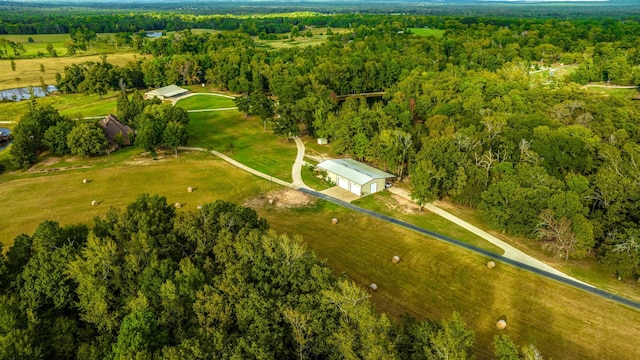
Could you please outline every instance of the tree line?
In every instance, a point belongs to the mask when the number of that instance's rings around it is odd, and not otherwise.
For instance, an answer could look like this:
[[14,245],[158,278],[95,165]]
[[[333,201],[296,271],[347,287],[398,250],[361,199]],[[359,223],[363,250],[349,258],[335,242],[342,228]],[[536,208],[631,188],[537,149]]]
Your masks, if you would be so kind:
[[[177,212],[162,196],[143,194],[122,210],[112,209],[104,216],[95,218],[93,228],[78,224],[63,226],[54,221],[43,221],[31,235],[21,234],[6,252],[0,254],[0,359],[210,359],[305,359],[309,358],[468,359],[473,357],[474,335],[456,312],[449,319],[420,321],[407,317],[397,321],[375,311],[365,290],[343,277],[337,278],[326,265],[306,249],[301,238],[276,234],[253,210],[222,201],[206,204],[195,212]],[[494,340],[496,359],[542,359],[532,344],[521,349],[504,335]]]

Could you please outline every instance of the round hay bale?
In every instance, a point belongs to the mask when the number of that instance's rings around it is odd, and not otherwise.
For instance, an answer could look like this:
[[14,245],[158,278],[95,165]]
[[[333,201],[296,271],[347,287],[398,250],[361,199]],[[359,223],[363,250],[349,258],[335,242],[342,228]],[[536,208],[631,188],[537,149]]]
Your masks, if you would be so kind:
[[374,291],[377,291],[377,285],[375,283],[371,283],[369,287]]
[[188,193],[189,193],[193,192],[193,188],[192,187],[188,187],[187,189]]
[[333,218],[331,221],[333,225],[334,223],[334,225],[338,223],[338,219],[337,218]]
[[200,206],[199,204],[197,207],[198,210],[201,210],[202,208],[201,204]]
[[273,200],[275,199],[269,199],[268,202],[270,205],[273,205],[275,201]]
[[98,202],[95,200],[94,199],[91,203],[92,206],[94,206],[98,205]]
[[489,262],[488,261],[486,265],[489,269],[493,269],[496,265],[494,261],[490,261]]
[[398,256],[393,256],[392,261],[392,262],[396,264],[400,261],[400,257]]
[[179,208],[177,209],[181,208],[182,205],[178,202],[175,203],[175,208]]
[[83,182],[85,184],[89,183],[89,179],[83,179],[82,183]]
[[505,320],[501,319],[496,323],[496,328],[500,330],[502,330],[506,328],[507,324]]

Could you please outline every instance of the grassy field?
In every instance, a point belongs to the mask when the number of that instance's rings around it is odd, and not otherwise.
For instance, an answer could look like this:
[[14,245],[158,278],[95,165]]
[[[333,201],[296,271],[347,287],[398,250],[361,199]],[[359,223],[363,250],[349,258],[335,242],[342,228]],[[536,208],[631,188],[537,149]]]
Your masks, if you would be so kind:
[[288,182],[292,181],[291,170],[297,151],[294,141],[288,141],[282,137],[275,137],[270,130],[264,131],[262,121],[254,117],[244,117],[237,110],[225,111],[190,113],[190,122],[187,128],[189,139],[189,145],[217,150],[223,152],[239,162],[280,179]]
[[184,108],[188,110],[210,109],[223,108],[228,108],[235,107],[235,104],[233,100],[226,97],[212,95],[198,94],[178,101],[176,105]]
[[[207,153],[181,153],[179,157],[168,156],[155,161],[148,158],[135,156],[137,149],[129,148],[119,154],[115,153],[110,157],[95,159],[91,167],[47,172],[22,173],[15,175],[7,174],[0,176],[0,191],[4,206],[0,207],[0,216],[3,220],[0,229],[0,240],[5,245],[10,245],[19,233],[31,233],[42,220],[53,219],[63,224],[78,223],[91,224],[94,216],[104,214],[110,206],[122,208],[144,192],[161,194],[167,197],[169,203],[181,202],[182,206],[180,211],[196,209],[198,205],[218,199],[230,200],[239,202],[267,191],[270,186],[269,182],[250,175]],[[91,161],[71,158],[54,165],[81,166]],[[195,192],[187,193],[187,187],[193,187]],[[87,185],[82,182],[84,178],[92,180]],[[98,206],[90,205],[93,200],[100,202]]]
[[[59,56],[63,56],[67,54],[66,42],[72,39],[69,34],[37,34],[33,35],[1,35],[0,37],[23,45],[26,51],[25,53],[20,56],[25,57],[34,57],[39,55],[39,53],[48,55],[47,44],[51,44]],[[28,41],[29,37],[33,39],[33,43]],[[13,54],[12,50],[8,50],[10,54]],[[46,62],[48,59],[44,59]]]
[[459,240],[480,248],[502,255],[505,252],[500,248],[494,245],[474,234],[460,227],[454,225],[447,220],[428,211],[414,211],[418,207],[413,205],[409,208],[400,204],[393,198],[393,194],[387,191],[382,191],[375,194],[361,198],[352,203],[364,208],[372,210],[382,214],[390,216],[427,229],[439,229],[445,235]]
[[[369,293],[378,310],[397,316],[407,313],[422,319],[449,317],[453,311],[458,311],[466,322],[476,333],[476,351],[478,359],[492,358],[492,339],[495,335],[508,334],[520,346],[533,343],[541,350],[545,358],[564,359],[632,359],[640,357],[637,340],[640,336],[640,312],[614,304],[606,300],[500,263],[495,269],[488,269],[485,265],[488,259],[364,215],[350,211],[329,203],[322,203],[313,207],[283,210],[265,208],[259,211],[276,231],[303,235],[309,247],[328,263],[336,274],[347,276],[363,287],[376,282],[379,291]],[[502,332],[495,329],[495,322],[504,318],[509,326]],[[391,259],[396,254],[402,259],[399,264],[392,264]],[[337,225],[330,224],[333,217],[339,220]],[[434,229],[443,232],[448,229]]]
[[530,239],[513,237],[491,230],[481,218],[479,211],[465,207],[446,202],[438,201],[437,205],[445,210],[486,231],[508,243],[513,245],[534,257],[576,278],[603,289],[635,300],[640,302],[640,290],[637,283],[631,279],[618,281],[613,274],[600,263],[596,261],[594,254],[584,259],[578,260],[574,259],[566,261],[552,255],[542,249],[539,243]]
[[[21,59],[14,60],[16,67],[15,71],[11,71],[10,60],[4,59],[0,60],[0,89],[7,89],[32,85],[33,86],[40,86],[40,77],[43,77],[46,84],[55,84],[55,73],[64,74],[64,67],[72,64],[90,61],[100,61],[100,55],[92,55],[90,56],[63,57],[51,58]],[[121,66],[134,59],[144,57],[131,51],[130,53],[107,54],[107,61],[112,64]],[[42,63],[45,68],[44,74],[39,70]],[[20,77],[20,81],[15,80]]]
[[435,29],[427,28],[410,28],[407,30],[409,30],[414,34],[418,36],[433,36],[437,38],[441,38],[444,34],[444,30]]
[[[106,115],[117,112],[117,106],[116,102],[118,91],[111,91],[101,99],[96,95],[74,94],[56,94],[36,99],[38,105],[43,106],[50,105],[59,110],[62,115],[69,116],[73,118],[77,118],[79,113],[83,117],[89,117]],[[8,121],[17,122],[27,111],[29,101],[21,101],[19,102],[0,102],[0,121]]]
[[[329,36],[325,34],[328,28],[313,28],[308,30],[312,32],[312,37],[305,36],[306,30],[300,32],[295,38],[291,38],[291,33],[277,34],[280,37],[287,37],[286,39],[270,40],[260,40],[257,36],[253,38],[258,46],[266,47],[276,49],[296,47],[302,47],[319,45],[325,42]],[[349,32],[352,30],[345,28],[331,28],[334,35]]]
[[634,96],[638,94],[638,89],[617,88],[614,86],[608,87],[602,86],[604,87],[594,86],[585,86],[585,88],[591,92],[597,93],[602,95],[611,96],[611,95],[623,97],[630,99],[634,97]]

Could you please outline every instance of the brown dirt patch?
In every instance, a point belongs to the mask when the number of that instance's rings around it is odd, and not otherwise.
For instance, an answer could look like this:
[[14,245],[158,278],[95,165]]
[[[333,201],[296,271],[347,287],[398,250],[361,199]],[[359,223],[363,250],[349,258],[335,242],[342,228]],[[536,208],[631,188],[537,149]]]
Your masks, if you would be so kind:
[[154,160],[150,153],[146,152],[141,154],[132,160],[125,162],[125,164],[130,165],[148,165],[157,163],[162,161],[166,161],[168,159],[173,157],[173,153],[169,154],[164,152],[158,152]]
[[247,201],[242,205],[257,209],[255,208],[273,207],[283,209],[304,207],[313,204],[317,199],[307,194],[291,189],[280,189],[282,190],[273,191],[264,195],[262,195]]
[[392,194],[386,201],[385,199],[385,205],[392,210],[401,212],[404,214],[415,214],[420,212],[419,206],[410,200],[396,194]]

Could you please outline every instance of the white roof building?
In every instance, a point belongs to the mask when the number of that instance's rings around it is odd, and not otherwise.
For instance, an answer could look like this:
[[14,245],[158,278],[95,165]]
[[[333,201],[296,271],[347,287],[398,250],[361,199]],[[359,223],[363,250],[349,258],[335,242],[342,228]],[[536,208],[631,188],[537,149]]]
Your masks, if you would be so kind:
[[318,164],[317,168],[327,171],[327,177],[338,186],[359,196],[371,194],[383,190],[387,179],[395,178],[395,175],[389,173],[352,159],[331,159]]
[[180,87],[176,85],[170,85],[161,88],[150,91],[145,93],[145,98],[150,99],[154,97],[157,97],[162,100],[178,96],[189,92],[189,90]]

